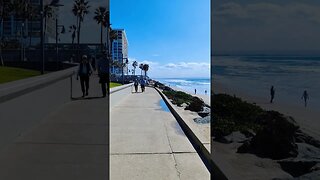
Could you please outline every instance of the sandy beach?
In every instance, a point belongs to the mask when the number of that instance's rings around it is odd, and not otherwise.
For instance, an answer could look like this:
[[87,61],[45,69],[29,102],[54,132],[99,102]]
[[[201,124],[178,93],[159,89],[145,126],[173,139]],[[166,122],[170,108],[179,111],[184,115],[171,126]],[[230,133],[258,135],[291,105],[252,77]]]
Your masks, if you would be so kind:
[[[287,101],[276,102],[272,104],[269,101],[269,94],[258,95],[254,92],[245,92],[241,91],[239,87],[235,87],[231,84],[224,83],[227,81],[221,81],[223,80],[215,77],[214,84],[214,93],[224,93],[237,96],[248,102],[255,103],[261,107],[267,110],[273,110],[278,111],[286,115],[293,117],[300,126],[302,130],[315,138],[319,140],[320,138],[320,122],[319,118],[320,116],[320,112],[313,108],[309,107],[305,108],[302,103],[299,105],[291,103],[289,100]],[[254,86],[251,90],[254,91]]]
[[[206,104],[210,106],[211,105],[210,102],[210,96],[208,95],[198,94],[193,94],[183,89],[173,86],[171,88],[177,91],[181,91],[191,95],[194,96],[201,98],[204,102]],[[207,93],[209,94],[209,92]]]
[[[242,144],[237,143],[225,144],[214,141],[212,142],[213,150],[213,159],[218,164],[222,171],[226,173],[230,179],[238,179],[239,175],[243,179],[270,179],[277,178],[292,179],[291,175],[284,171],[276,161],[266,158],[260,158],[252,154],[242,154],[236,153],[237,148]],[[237,96],[248,102],[254,103],[267,110],[275,110],[287,115],[294,117],[294,118],[301,127],[303,131],[319,140],[320,124],[317,118],[320,117],[320,113],[315,111],[312,109],[297,106],[288,102],[279,102],[272,104],[267,101],[269,101],[268,96],[264,97],[258,96],[254,93],[240,91],[239,87],[235,87],[230,84],[223,83],[226,81],[221,82],[221,79],[216,78],[214,82],[214,93],[224,93]]]

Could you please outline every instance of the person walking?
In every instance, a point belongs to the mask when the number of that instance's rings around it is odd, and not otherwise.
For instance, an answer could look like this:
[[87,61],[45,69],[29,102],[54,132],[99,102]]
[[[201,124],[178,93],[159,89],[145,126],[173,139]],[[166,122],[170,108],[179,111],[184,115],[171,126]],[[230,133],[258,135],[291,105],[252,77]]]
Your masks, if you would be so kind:
[[88,59],[86,55],[83,55],[82,58],[81,63],[79,64],[77,76],[77,80],[78,80],[80,75],[80,80],[81,88],[83,95],[82,97],[88,96],[89,84],[89,77],[92,73],[92,67],[90,63],[89,64]]
[[197,91],[195,88],[194,92],[195,90],[195,95]]
[[307,90],[304,90],[303,94],[301,98],[302,99],[304,99],[305,105],[306,108],[307,106],[307,99],[309,99],[309,96]]
[[207,95],[207,90],[205,90],[205,95]]
[[140,83],[142,91],[143,93],[145,90],[145,80],[142,78]]
[[94,71],[96,71],[96,67],[97,69],[96,64],[96,59],[97,58],[93,57],[91,59],[91,66],[92,66]]
[[270,103],[273,103],[273,100],[275,95],[275,91],[274,86],[271,86],[270,93],[271,96]]
[[108,85],[106,85],[108,82],[108,72],[109,74],[108,67],[108,61],[107,56],[105,51],[104,51],[99,59],[97,68],[99,79],[99,83],[101,84],[101,88],[103,96],[102,96],[103,98],[106,97]]
[[138,91],[138,87],[139,83],[137,79],[135,79],[134,84],[136,94]]

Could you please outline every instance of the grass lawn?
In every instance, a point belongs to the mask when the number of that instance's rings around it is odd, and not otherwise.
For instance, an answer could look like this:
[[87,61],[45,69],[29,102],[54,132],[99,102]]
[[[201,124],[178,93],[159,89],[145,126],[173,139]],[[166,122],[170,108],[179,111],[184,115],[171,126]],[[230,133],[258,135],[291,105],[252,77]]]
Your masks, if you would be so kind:
[[111,82],[110,83],[110,88],[117,87],[117,86],[121,86],[122,84]]
[[20,68],[6,67],[1,67],[0,65],[0,84],[3,83],[4,83],[17,80],[26,78],[34,76],[40,75],[40,72],[38,71],[24,69]]

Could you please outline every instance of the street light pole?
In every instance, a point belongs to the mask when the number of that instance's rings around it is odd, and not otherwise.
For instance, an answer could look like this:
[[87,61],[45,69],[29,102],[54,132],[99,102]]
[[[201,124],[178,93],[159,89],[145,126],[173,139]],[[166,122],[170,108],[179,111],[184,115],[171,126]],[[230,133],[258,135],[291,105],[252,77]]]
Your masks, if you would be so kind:
[[56,17],[56,62],[57,68],[56,66],[57,70],[56,68],[57,72],[59,68],[58,62],[59,64],[58,60],[59,62],[58,51],[58,17]]
[[44,25],[43,21],[44,17],[44,13],[43,0],[40,0],[40,19],[41,17],[40,24],[40,39],[41,43],[40,41],[41,57],[41,74],[44,74],[44,54],[45,56],[44,49],[44,31],[43,27]]
[[[58,15],[56,15],[56,65],[57,65],[56,69],[58,72],[59,68],[59,46],[58,48],[59,35],[58,28],[61,27],[62,27],[62,29],[61,33],[64,33],[65,29],[64,31],[64,27],[63,25],[59,25],[58,22]],[[54,7],[60,7],[64,5],[59,4],[55,4]]]

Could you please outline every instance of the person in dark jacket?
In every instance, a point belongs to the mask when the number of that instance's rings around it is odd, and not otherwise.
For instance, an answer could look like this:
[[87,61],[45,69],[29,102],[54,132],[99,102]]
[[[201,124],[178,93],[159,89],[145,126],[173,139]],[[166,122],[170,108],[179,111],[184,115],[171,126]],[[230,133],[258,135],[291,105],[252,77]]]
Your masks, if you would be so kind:
[[136,94],[138,91],[138,87],[139,83],[137,79],[135,79],[134,84]]
[[99,80],[99,82],[101,85],[102,92],[103,96],[101,97],[106,97],[107,91],[107,89],[108,77],[109,79],[108,75],[109,71],[107,55],[105,51],[103,51],[102,56],[99,58],[97,70],[98,70]]
[[308,90],[304,90],[303,94],[301,98],[304,99],[305,105],[306,108],[307,106],[307,100],[309,99],[309,95],[307,91]]
[[89,84],[89,78],[93,71],[92,68],[91,64],[90,64],[86,55],[83,55],[82,58],[81,63],[79,64],[77,76],[77,81],[79,76],[80,76],[80,80],[81,88],[83,95],[82,97],[88,96]]
[[270,98],[270,103],[273,103],[274,98],[275,94],[275,91],[274,86],[271,86],[270,92],[271,100]]
[[140,83],[142,92],[146,91],[145,90],[145,84],[146,84],[144,79],[142,77]]

